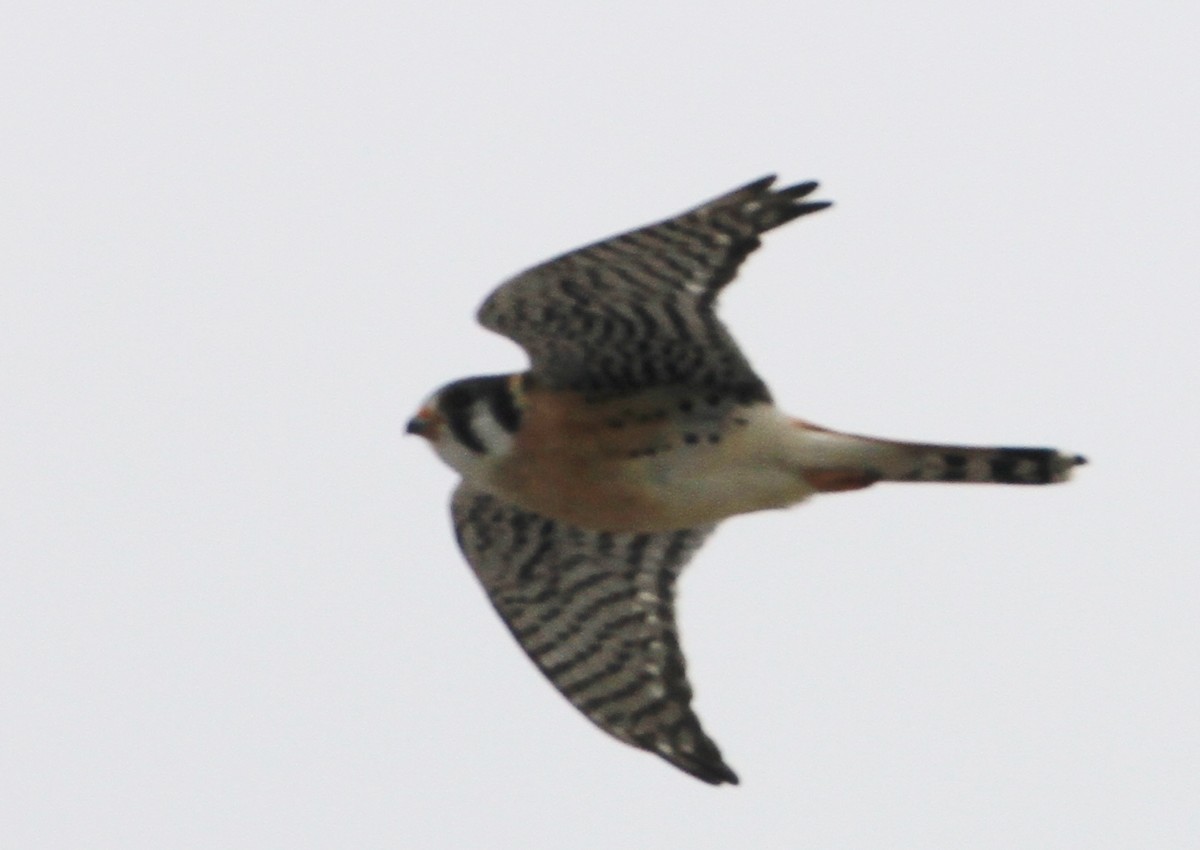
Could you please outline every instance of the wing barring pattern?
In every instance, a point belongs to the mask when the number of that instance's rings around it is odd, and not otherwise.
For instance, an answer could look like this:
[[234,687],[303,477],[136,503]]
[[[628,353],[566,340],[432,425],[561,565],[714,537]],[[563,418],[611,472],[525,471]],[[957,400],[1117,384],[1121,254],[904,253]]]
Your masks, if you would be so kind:
[[532,378],[542,386],[604,396],[670,384],[734,393],[749,399],[768,401],[770,395],[714,312],[717,295],[734,278],[742,261],[760,245],[759,235],[796,218],[828,207],[830,202],[802,200],[818,188],[813,181],[773,190],[774,176],[765,177],[665,221],[596,242],[529,269],[499,286],[482,305],[477,316],[482,325],[512,339],[529,352]]
[[464,482],[453,495],[452,512],[458,543],[499,614],[523,649],[548,679],[579,710],[597,726],[622,741],[654,753],[701,780],[714,784],[738,782],[691,708],[692,691],[686,675],[674,617],[674,584],[681,570],[708,535],[710,527],[651,534],[613,533],[583,530],[519,508]]

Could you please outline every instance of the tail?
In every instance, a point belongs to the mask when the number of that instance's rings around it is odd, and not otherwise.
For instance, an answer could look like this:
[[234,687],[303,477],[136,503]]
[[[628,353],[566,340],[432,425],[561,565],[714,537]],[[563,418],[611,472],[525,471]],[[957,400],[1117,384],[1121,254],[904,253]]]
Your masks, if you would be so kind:
[[881,480],[1021,484],[1052,484],[1068,480],[1074,467],[1088,463],[1083,455],[1066,453],[1050,448],[996,447],[969,447],[881,442],[887,447],[888,460],[880,462]]
[[[1002,447],[976,447],[900,442],[834,432],[796,420],[796,425],[805,431],[805,466],[816,473],[808,476],[818,490],[853,489],[879,481],[988,483],[1037,485],[1058,483],[1068,480],[1074,467],[1088,463],[1084,456],[1048,448]],[[827,470],[830,475],[824,476],[816,470]]]

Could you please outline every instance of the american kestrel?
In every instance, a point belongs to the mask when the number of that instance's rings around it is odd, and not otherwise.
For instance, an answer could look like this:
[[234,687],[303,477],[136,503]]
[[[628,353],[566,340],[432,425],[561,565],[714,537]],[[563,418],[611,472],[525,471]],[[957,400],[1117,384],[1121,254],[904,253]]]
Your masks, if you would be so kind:
[[427,439],[442,459],[463,476],[451,502],[457,541],[498,612],[524,650],[559,691],[595,725],[626,743],[653,752],[689,774],[711,784],[738,782],[694,713],[672,606],[675,579],[719,521],[737,514],[790,506],[816,493],[860,489],[880,481],[1045,484],[1064,481],[1084,457],[1046,448],[984,448],[908,443],[838,432],[783,414],[714,311],[717,296],[768,230],[831,205],[806,199],[818,186],[814,181],[774,190],[767,176],[673,218],[578,249],[525,271],[496,288],[477,313],[482,325],[519,343],[531,358],[528,372],[470,378],[447,384],[427,399],[406,429]]

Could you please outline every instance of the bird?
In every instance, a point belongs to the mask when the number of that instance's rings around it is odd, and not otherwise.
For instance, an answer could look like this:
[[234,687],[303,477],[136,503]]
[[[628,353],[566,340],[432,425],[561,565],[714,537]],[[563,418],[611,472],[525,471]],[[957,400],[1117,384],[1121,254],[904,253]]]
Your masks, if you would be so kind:
[[590,244],[530,268],[496,287],[478,310],[478,322],[522,346],[531,361],[528,371],[453,380],[427,397],[405,428],[428,441],[439,457],[462,476],[450,503],[457,544],[513,637],[554,687],[597,727],[628,744],[655,754],[688,774],[714,786],[739,781],[696,715],[676,623],[674,599],[678,575],[720,521],[741,514],[795,505],[816,494],[857,490],[882,482],[966,482],[1038,485],[1065,481],[1085,457],[1049,448],[971,447],[908,442],[861,436],[827,428],[783,413],[716,313],[717,298],[767,231],[830,207],[831,201],[811,200],[816,181],[775,188],[775,176],[765,176],[666,220]]

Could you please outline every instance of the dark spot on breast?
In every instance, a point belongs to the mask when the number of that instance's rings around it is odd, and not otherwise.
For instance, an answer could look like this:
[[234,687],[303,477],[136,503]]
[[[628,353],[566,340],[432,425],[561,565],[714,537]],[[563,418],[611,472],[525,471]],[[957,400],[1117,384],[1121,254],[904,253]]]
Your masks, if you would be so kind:
[[628,457],[634,459],[652,457],[661,451],[665,451],[665,447],[648,447],[641,449],[633,450],[628,453]]
[[711,444],[717,444],[721,438],[719,434],[715,433],[710,433],[708,436],[708,442]]
[[710,406],[718,406],[721,402],[721,396],[716,393],[711,393],[705,396],[705,402]]
[[699,439],[698,435],[693,433],[686,433],[683,438],[685,443],[690,445],[694,445],[698,443]]
[[693,402],[689,399],[685,399],[680,401],[678,405],[678,409],[684,413],[690,413],[693,409]]

